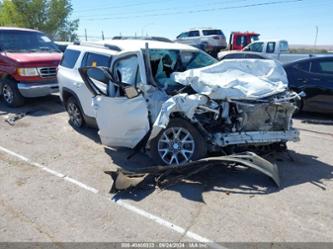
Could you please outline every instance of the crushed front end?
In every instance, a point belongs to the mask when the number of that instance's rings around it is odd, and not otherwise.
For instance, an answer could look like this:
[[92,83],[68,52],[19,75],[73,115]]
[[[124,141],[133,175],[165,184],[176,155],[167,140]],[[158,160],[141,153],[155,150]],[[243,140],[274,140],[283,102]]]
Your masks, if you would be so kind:
[[277,144],[284,144],[290,141],[296,142],[299,141],[299,132],[292,127],[292,117],[296,109],[293,101],[299,97],[294,93],[287,91],[277,95],[262,99],[254,100],[222,100],[218,101],[214,100],[208,100],[207,105],[199,106],[192,120],[197,123],[198,127],[207,135],[212,151],[219,151],[224,148],[240,149],[240,147],[259,146]]

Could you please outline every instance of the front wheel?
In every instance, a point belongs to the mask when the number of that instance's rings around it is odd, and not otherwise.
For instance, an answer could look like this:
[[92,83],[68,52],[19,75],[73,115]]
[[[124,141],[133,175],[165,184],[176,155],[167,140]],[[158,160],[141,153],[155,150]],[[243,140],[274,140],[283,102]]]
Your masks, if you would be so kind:
[[152,140],[151,145],[151,155],[155,162],[160,164],[167,165],[181,165],[186,163],[190,161],[194,161],[202,158],[206,156],[207,152],[207,144],[205,140],[195,127],[190,123],[182,119],[172,119],[166,129],[162,130],[158,136]]
[[17,87],[17,86],[16,82],[9,80],[5,80],[2,84],[1,90],[1,94],[4,101],[7,106],[12,107],[18,107],[23,105],[24,103],[24,98],[20,93]]

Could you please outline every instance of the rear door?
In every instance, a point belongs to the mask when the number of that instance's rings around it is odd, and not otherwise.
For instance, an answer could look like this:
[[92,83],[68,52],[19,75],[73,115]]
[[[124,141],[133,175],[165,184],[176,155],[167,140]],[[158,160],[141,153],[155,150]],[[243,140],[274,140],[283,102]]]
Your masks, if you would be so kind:
[[317,58],[312,61],[310,67],[309,84],[308,82],[309,87],[306,92],[308,96],[306,105],[304,109],[306,109],[318,112],[328,112],[333,113],[333,58]]
[[[114,60],[111,71],[112,79],[105,80],[105,76],[98,77],[98,73],[92,82],[94,87],[100,90],[98,94],[93,99],[93,105],[96,111],[96,119],[99,130],[99,135],[103,144],[112,147],[121,147],[134,148],[144,137],[148,132],[150,128],[148,112],[146,100],[142,94],[132,98],[127,97],[123,89],[117,85],[117,82],[126,85],[136,87],[140,82],[142,84],[141,69],[137,54],[125,54]],[[104,87],[99,86],[104,85]]]

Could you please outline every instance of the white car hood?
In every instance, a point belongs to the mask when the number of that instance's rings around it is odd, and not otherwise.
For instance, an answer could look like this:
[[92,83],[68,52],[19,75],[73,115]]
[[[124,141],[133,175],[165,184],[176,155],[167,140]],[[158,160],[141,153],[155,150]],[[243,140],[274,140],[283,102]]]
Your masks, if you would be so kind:
[[254,99],[263,98],[286,91],[288,84],[287,74],[281,64],[272,60],[248,59],[238,59],[234,60],[226,60],[210,66],[208,67],[190,70],[181,73],[177,72],[172,75],[173,80],[183,85],[191,85],[192,87],[197,93],[209,96],[212,99],[224,99],[228,98],[235,99]]

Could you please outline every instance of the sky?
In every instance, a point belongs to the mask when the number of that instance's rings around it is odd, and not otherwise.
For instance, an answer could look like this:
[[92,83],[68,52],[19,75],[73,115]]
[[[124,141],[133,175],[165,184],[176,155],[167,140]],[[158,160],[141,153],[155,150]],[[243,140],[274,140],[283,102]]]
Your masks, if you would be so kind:
[[299,44],[314,45],[316,35],[316,27],[318,27],[317,45],[333,45],[333,0],[208,0],[123,0],[119,1],[109,0],[72,0],[74,11],[72,17],[80,19],[79,35],[83,38],[86,30],[90,39],[100,39],[104,31],[104,37],[108,38],[118,35],[140,35],[161,36],[173,39],[182,32],[198,27],[209,27],[222,29],[228,39],[231,31],[254,31],[261,34],[261,39],[286,39],[291,44]]

